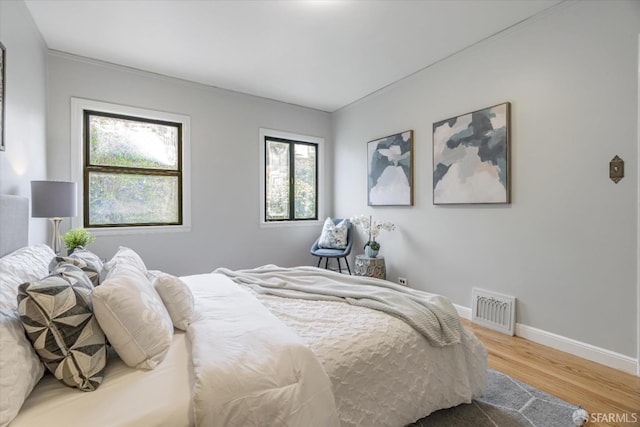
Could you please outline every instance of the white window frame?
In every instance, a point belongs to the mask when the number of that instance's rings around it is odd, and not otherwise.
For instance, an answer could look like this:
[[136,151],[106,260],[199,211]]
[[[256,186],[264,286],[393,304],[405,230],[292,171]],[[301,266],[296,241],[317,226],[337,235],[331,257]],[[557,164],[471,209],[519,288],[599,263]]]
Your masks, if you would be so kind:
[[190,117],[185,115],[153,110],[73,97],[71,101],[71,180],[77,183],[78,191],[78,215],[71,220],[72,228],[84,227],[83,221],[84,215],[84,187],[83,170],[84,164],[83,119],[85,110],[102,112],[178,123],[182,124],[182,207],[183,221],[181,225],[169,225],[86,228],[94,235],[114,235],[145,234],[163,232],[187,232],[191,230],[191,210],[190,147]]
[[[311,226],[316,226],[324,222],[325,185],[324,160],[324,140],[323,138],[264,128],[260,128],[259,133],[259,149],[260,154],[259,159],[260,163],[259,167],[260,175],[260,214],[259,223],[261,228]],[[265,196],[266,192],[265,159],[265,137],[270,137],[317,144],[318,167],[317,176],[317,220],[295,220],[265,221]]]

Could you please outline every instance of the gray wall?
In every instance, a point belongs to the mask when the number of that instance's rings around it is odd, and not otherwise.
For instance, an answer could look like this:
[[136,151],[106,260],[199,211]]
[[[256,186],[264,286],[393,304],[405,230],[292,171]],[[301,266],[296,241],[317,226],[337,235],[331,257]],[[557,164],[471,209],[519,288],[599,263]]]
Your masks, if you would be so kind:
[[[286,265],[311,264],[307,250],[320,228],[266,229],[258,228],[258,128],[263,127],[327,138],[327,184],[336,183],[326,212],[344,216],[371,212],[400,226],[398,231],[380,236],[391,279],[405,275],[411,286],[451,296],[454,302],[469,307],[471,287],[478,286],[518,296],[518,322],[633,357],[637,347],[637,219],[638,189],[637,118],[639,3],[634,1],[569,3],[450,58],[334,114],[328,114],[168,78],[51,53],[48,58],[48,174],[44,158],[44,79],[47,64],[41,40],[22,2],[0,2],[0,39],[8,48],[8,151],[0,154],[0,191],[28,195],[28,180],[70,178],[69,99],[73,96],[187,114],[192,119],[192,231],[188,233],[101,237],[91,247],[108,258],[121,243],[139,250],[151,268],[160,268],[178,274],[208,271],[220,265],[238,269],[270,262]],[[499,207],[436,207],[431,204],[431,124],[435,121],[506,101],[512,102],[512,205]],[[415,129],[415,206],[410,208],[368,208],[366,200],[366,141],[407,129]],[[616,185],[607,178],[608,162],[616,153],[626,161],[626,178]],[[32,220],[32,241],[45,241],[42,220]]]
[[[376,218],[393,220],[400,230],[379,237],[391,280],[404,275],[412,287],[447,295],[456,303],[470,308],[472,287],[482,287],[518,297],[518,322],[633,357],[637,348],[637,263],[638,148],[637,141],[638,37],[640,30],[640,3],[636,1],[568,2],[551,11],[424,70],[334,114],[334,181],[340,185],[334,193],[334,210],[338,216],[372,212]],[[432,122],[507,101],[512,102],[511,166],[512,204],[505,206],[433,206],[432,201]],[[366,186],[366,141],[414,128],[415,206],[407,208],[367,207]],[[608,177],[608,163],[616,154],[625,160],[626,177],[616,185]]]
[[49,150],[48,162],[50,179],[70,179],[70,98],[78,97],[188,115],[191,119],[192,230],[187,232],[108,236],[99,236],[90,248],[105,258],[111,257],[119,245],[130,246],[140,253],[150,268],[161,269],[176,274],[208,272],[217,267],[244,268],[270,263],[288,266],[313,263],[308,251],[321,226],[306,226],[291,228],[259,228],[259,127],[325,138],[327,157],[331,157],[331,121],[329,114],[313,110],[120,67],[51,52],[48,58],[48,128]]
[[[23,2],[1,0],[0,5],[0,40],[6,49],[6,68],[5,131],[6,151],[0,151],[0,193],[26,196],[30,196],[30,180],[46,179],[46,70],[46,46],[28,10]],[[47,219],[33,218],[30,225],[30,242],[37,243],[46,241]]]

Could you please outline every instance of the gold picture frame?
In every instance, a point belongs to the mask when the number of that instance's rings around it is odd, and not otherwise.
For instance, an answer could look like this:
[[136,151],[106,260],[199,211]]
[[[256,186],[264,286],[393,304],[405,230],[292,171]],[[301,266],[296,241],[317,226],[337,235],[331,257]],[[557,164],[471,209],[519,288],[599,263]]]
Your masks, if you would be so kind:
[[462,204],[510,204],[510,102],[503,103],[433,123],[433,205]]
[[368,206],[413,206],[413,145],[414,133],[412,129],[392,135],[367,142],[368,181],[367,188]]

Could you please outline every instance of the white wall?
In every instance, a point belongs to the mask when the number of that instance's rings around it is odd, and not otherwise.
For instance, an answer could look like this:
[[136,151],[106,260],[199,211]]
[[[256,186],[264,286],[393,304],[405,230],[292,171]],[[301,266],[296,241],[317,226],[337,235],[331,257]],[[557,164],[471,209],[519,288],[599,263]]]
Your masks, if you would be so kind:
[[[638,35],[640,31],[640,3],[636,1],[572,1],[409,77],[334,114],[334,182],[334,211],[341,216],[372,212],[376,218],[393,220],[401,230],[379,237],[391,280],[404,275],[412,287],[447,295],[457,304],[470,307],[471,287],[478,286],[518,297],[518,322],[632,357],[637,353],[637,222],[638,180],[637,111]],[[511,164],[512,204],[504,206],[433,206],[432,201],[432,122],[507,101],[512,102]],[[415,203],[413,207],[366,207],[366,141],[414,128]],[[608,163],[616,154],[625,160],[625,178],[616,185],[608,177]]]
[[111,257],[119,245],[130,246],[141,254],[149,268],[160,269],[176,274],[208,272],[217,267],[246,268],[271,263],[287,266],[314,263],[308,249],[320,231],[320,226],[304,226],[292,228],[259,228],[259,127],[326,138],[327,156],[332,156],[330,115],[326,113],[116,66],[50,52],[48,59],[48,86],[49,90],[48,133],[50,153],[48,163],[51,178],[70,179],[70,97],[78,97],[188,115],[191,119],[192,232],[162,233],[139,235],[99,236],[90,248],[105,258]]
[[[469,307],[471,286],[479,286],[518,296],[518,322],[633,357],[637,347],[637,211],[638,199],[637,106],[638,34],[640,30],[640,3],[633,1],[566,3],[550,12],[465,51],[332,115],[145,73],[53,53],[49,54],[48,179],[68,179],[70,174],[69,99],[74,96],[186,114],[192,117],[193,230],[189,233],[101,237],[91,247],[108,258],[121,243],[138,249],[150,266],[179,274],[208,271],[220,265],[238,269],[270,262],[288,265],[312,263],[307,249],[320,228],[262,229],[258,228],[258,128],[265,127],[327,138],[328,174],[336,184],[326,210],[344,216],[370,212],[399,224],[400,230],[380,237],[391,278],[408,277],[411,286],[449,295],[454,302]],[[505,101],[512,102],[512,205],[495,207],[436,207],[431,204],[431,124],[436,121]],[[8,101],[9,151],[0,154],[0,191],[28,195],[28,180],[45,177],[42,128],[45,63],[42,44],[22,2],[0,1],[0,38],[12,54],[17,44],[24,59],[9,66],[8,99],[19,86],[25,97]],[[366,141],[407,129],[415,129],[415,206],[408,208],[370,208],[366,206]],[[607,178],[608,161],[616,154],[626,161],[626,178],[616,185]],[[26,109],[10,106],[34,97]],[[15,138],[28,138],[27,143],[18,145]],[[329,138],[332,124],[335,143]]]
[[[23,1],[11,1],[1,0],[0,5],[0,40],[6,49],[6,66],[5,133],[6,151],[0,151],[0,193],[26,196],[30,196],[30,180],[47,179],[46,162],[46,46]],[[30,225],[30,243],[46,242],[47,236],[47,219],[33,218]]]

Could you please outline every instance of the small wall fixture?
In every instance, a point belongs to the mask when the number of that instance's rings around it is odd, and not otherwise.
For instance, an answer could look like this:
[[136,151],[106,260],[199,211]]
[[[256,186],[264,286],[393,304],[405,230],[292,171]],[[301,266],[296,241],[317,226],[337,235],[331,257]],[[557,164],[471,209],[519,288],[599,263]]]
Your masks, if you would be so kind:
[[609,167],[610,165],[609,172],[610,178],[613,182],[617,184],[624,176],[624,161],[616,155],[611,161]]

